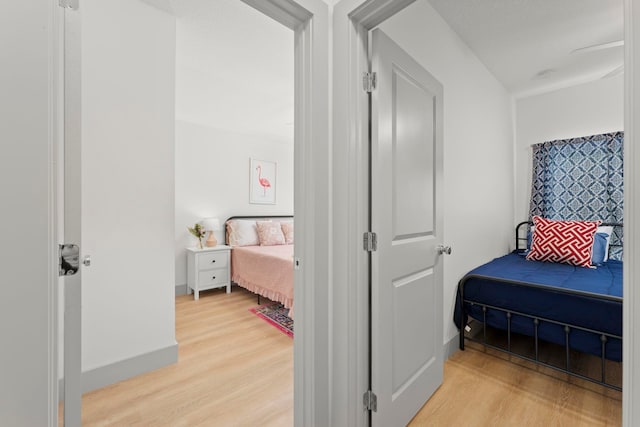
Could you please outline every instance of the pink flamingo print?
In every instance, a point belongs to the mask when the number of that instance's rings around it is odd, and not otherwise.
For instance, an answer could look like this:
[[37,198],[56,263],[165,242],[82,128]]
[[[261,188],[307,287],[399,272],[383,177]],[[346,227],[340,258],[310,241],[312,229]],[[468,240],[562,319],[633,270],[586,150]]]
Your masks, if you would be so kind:
[[259,164],[256,168],[256,169],[258,172],[258,179],[260,184],[263,188],[264,196],[266,196],[266,189],[271,187],[271,185],[269,181],[265,178],[262,178],[261,175],[261,167]]

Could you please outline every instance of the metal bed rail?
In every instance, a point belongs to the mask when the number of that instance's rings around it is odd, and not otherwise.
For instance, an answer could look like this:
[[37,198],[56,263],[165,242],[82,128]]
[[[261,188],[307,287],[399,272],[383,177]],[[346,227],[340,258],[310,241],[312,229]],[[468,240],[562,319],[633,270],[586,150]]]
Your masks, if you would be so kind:
[[[460,333],[460,349],[464,351],[465,339],[482,344],[486,347],[494,349],[517,357],[587,381],[607,387],[618,391],[622,391],[622,387],[606,382],[606,345],[610,338],[618,339],[622,339],[621,336],[562,322],[557,321],[540,316],[536,316],[487,304],[481,303],[462,298],[462,306],[466,303],[473,305],[480,306],[483,312],[482,329],[482,340],[471,336],[465,336],[465,328],[463,327]],[[601,373],[600,380],[586,376],[571,370],[570,339],[570,334],[572,330],[580,330],[592,333],[600,336],[601,346]],[[565,333],[565,368],[550,364],[539,359],[539,344],[538,329],[542,321],[562,326]],[[534,326],[534,358],[512,351],[511,346],[511,319],[513,315],[516,315],[531,319]],[[505,313],[507,321],[507,348],[496,346],[488,342],[487,337],[487,323],[486,314],[488,309],[494,310]],[[463,309],[463,320],[466,315]]]

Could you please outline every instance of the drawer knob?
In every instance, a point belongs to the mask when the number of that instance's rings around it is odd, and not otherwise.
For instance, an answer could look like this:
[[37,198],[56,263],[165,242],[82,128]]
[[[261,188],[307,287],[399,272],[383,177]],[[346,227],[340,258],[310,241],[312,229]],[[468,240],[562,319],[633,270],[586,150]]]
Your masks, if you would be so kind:
[[213,276],[212,279],[216,279],[216,276]]
[[213,261],[212,259],[212,263],[215,263],[216,262],[215,258]]

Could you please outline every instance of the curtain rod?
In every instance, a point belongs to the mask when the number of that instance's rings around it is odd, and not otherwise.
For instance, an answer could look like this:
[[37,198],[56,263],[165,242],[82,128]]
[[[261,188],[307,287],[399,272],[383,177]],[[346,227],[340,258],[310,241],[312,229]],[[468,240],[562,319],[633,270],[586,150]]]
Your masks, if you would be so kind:
[[624,135],[624,131],[615,131],[606,133],[598,134],[583,136],[552,140],[536,143],[530,144],[530,147],[535,147],[533,146],[549,143],[560,143],[560,144],[564,143],[566,144],[576,142],[581,142],[579,141],[573,141],[581,139],[583,140],[587,139],[588,141],[589,139],[602,136],[606,138],[607,137],[614,137],[620,134]]

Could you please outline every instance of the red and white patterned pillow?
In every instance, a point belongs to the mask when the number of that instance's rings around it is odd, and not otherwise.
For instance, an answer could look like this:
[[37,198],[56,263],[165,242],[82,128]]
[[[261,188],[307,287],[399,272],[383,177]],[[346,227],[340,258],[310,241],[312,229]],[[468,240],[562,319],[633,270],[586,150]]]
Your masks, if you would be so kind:
[[533,219],[535,227],[533,235],[531,249],[526,258],[530,260],[563,263],[590,268],[591,263],[594,237],[595,232],[601,221],[558,221],[546,219],[535,215]]

